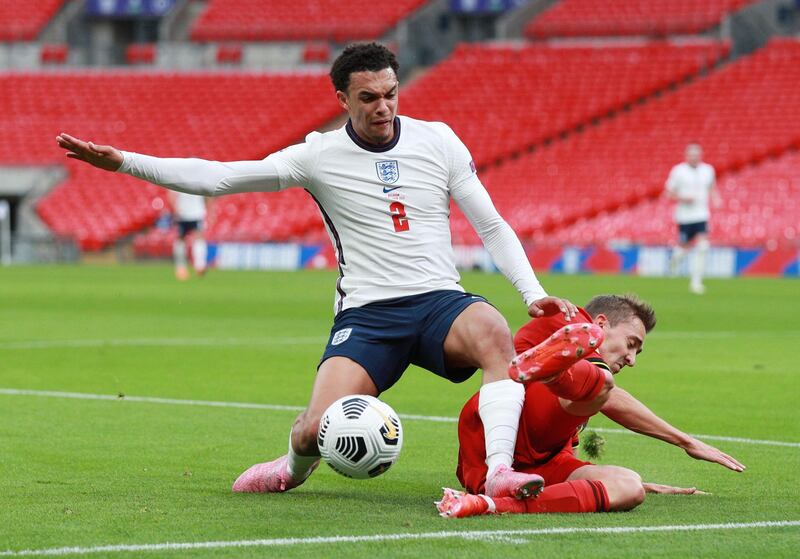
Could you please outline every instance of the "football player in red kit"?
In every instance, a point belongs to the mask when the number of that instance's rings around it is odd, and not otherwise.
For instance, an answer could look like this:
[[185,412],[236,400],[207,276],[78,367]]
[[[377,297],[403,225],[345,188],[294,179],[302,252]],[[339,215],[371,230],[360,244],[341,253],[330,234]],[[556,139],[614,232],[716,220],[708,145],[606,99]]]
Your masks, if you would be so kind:
[[479,394],[474,395],[464,406],[459,419],[459,456],[457,476],[468,493],[447,489],[437,507],[443,517],[459,517],[498,513],[593,512],[630,510],[643,502],[646,492],[694,494],[696,489],[645,483],[635,471],[619,466],[600,466],[579,459],[575,454],[579,432],[592,416],[599,412],[626,428],[673,444],[681,448],[691,457],[717,463],[739,473],[745,467],[732,457],[677,429],[660,418],[626,391],[615,385],[613,376],[626,366],[633,367],[647,335],[657,322],[652,307],[634,296],[601,295],[593,298],[570,325],[560,316],[533,319],[520,329],[514,340],[518,355],[509,370],[509,377],[525,384],[526,392],[514,456],[514,470],[541,475],[546,487],[536,499],[490,498],[483,495],[487,468],[485,464],[483,430],[479,414]]

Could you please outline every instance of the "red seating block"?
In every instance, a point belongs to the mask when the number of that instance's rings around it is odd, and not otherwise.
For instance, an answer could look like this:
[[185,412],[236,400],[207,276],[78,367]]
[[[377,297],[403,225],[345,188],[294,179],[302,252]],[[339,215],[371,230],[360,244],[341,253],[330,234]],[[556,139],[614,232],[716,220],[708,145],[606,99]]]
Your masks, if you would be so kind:
[[467,145],[480,166],[556,137],[564,131],[585,124],[692,75],[714,63],[727,52],[729,46],[717,42],[699,41],[691,44],[676,45],[665,42],[639,42],[614,46],[470,45],[462,45],[446,60],[430,70],[401,92],[401,106],[404,113],[421,119],[447,122]]
[[425,0],[320,0],[313,2],[298,2],[294,0],[273,0],[266,4],[261,0],[211,0],[191,31],[191,38],[196,41],[261,40],[297,41],[302,40],[332,40],[340,43],[356,39],[371,39],[378,38],[410,13],[424,4]]
[[45,64],[64,64],[67,60],[69,47],[65,44],[46,44],[42,46],[40,57],[41,62]]
[[18,0],[0,0],[0,41],[32,41],[38,36],[50,20],[59,10],[65,0],[37,0],[33,2],[22,2]]
[[222,64],[237,64],[241,63],[242,55],[242,46],[239,44],[223,44],[218,47],[216,55],[216,62]]
[[525,29],[525,36],[534,39],[555,37],[635,35],[660,36],[674,34],[697,34],[718,25],[725,15],[758,0],[605,0],[601,2],[594,0],[561,0],[530,22]]
[[[214,160],[256,159],[280,149],[339,114],[326,72],[243,74],[208,72],[185,73],[72,71],[60,73],[0,73],[0,164],[43,165],[66,164],[69,177],[38,202],[37,212],[56,234],[74,237],[85,250],[99,249],[154,222],[164,207],[166,191],[124,175],[102,172],[65,158],[52,139],[61,131],[134,151],[169,156],[196,156]],[[302,217],[279,231],[285,238],[304,234],[308,229],[323,228],[314,203],[300,190],[287,194],[292,201],[291,210]],[[243,224],[221,215],[216,225],[220,231],[232,230],[241,237],[269,239],[259,228],[263,220],[279,223],[284,219],[254,214],[260,218]],[[243,196],[235,203],[248,204],[249,196]],[[270,196],[269,203],[279,203]]]
[[156,51],[156,46],[151,43],[135,43],[129,45],[126,49],[126,61],[130,64],[151,64],[155,61]]

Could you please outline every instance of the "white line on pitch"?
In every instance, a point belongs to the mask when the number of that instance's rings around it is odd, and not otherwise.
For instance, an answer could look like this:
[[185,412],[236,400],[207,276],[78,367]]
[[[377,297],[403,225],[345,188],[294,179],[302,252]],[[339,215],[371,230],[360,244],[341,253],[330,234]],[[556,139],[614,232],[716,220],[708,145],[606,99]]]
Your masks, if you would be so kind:
[[[398,542],[396,541],[459,539],[497,542],[501,538],[518,538],[528,536],[539,536],[585,534],[629,534],[663,532],[693,532],[715,530],[735,530],[767,528],[791,528],[800,526],[800,521],[767,521],[743,523],[695,524],[685,525],[586,527],[572,527],[508,530],[472,531],[447,531],[416,533],[404,533],[351,536],[323,536],[303,538],[283,538],[227,541],[189,542],[150,544],[127,544],[81,547],[68,547],[1,551],[0,557],[47,556],[57,556],[102,553],[173,551],[208,549],[296,546],[301,545],[325,545],[355,543]],[[526,539],[514,543],[530,543]]]
[[[22,389],[0,388],[0,395],[46,397],[69,399],[110,401],[121,401],[142,403],[195,406],[283,411],[301,411],[306,408],[299,406],[221,401],[191,400],[140,396],[81,393],[57,391]],[[692,436],[703,439],[748,444],[800,448],[800,442],[779,441],[714,435],[694,434]],[[446,423],[457,423],[457,417],[419,415],[415,414],[400,414],[401,419]],[[619,434],[635,435],[636,433],[626,429],[591,427],[591,429],[600,432]]]
[[218,338],[142,338],[120,339],[75,339],[53,340],[26,340],[0,343],[0,350],[18,350],[67,348],[144,346],[161,347],[181,347],[208,346],[213,347],[236,346],[260,346],[267,345],[271,346],[325,344],[326,338],[316,335],[315,337],[274,337],[246,338],[226,337]]
[[763,337],[770,338],[776,338],[795,337],[800,336],[800,330],[783,330],[777,331],[761,330],[759,331],[655,331],[651,334],[648,334],[648,338],[695,339],[718,339]]

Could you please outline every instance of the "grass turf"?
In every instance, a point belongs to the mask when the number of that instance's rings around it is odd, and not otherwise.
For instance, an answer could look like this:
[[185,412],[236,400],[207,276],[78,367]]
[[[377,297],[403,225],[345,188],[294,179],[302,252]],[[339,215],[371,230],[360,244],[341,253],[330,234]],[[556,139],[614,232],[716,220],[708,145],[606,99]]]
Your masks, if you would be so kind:
[[[455,521],[437,518],[432,503],[442,485],[457,486],[454,474],[456,451],[455,423],[405,420],[406,443],[399,463],[383,477],[365,482],[345,480],[324,465],[302,488],[284,495],[233,495],[229,484],[248,465],[283,454],[294,411],[225,408],[0,394],[0,552],[59,547],[430,533],[444,531],[504,531],[558,528],[632,527],[800,520],[794,475],[800,465],[800,447],[709,440],[749,466],[743,475],[692,460],[678,449],[637,435],[605,432],[606,451],[599,463],[633,467],[648,481],[700,487],[712,496],[650,496],[635,512],[615,514],[482,517]],[[0,270],[0,388],[304,406],[310,391],[314,370],[330,327],[335,276],[326,272],[277,273],[213,272],[201,281],[177,284],[167,266],[95,267],[18,267]],[[616,380],[670,422],[691,433],[796,442],[798,369],[794,352],[800,332],[792,319],[800,310],[797,281],[756,279],[711,280],[705,297],[689,296],[684,280],[594,276],[543,276],[547,290],[581,303],[597,293],[634,291],[654,304],[660,319],[635,369],[626,369]],[[561,557],[566,549],[597,557],[678,556],[795,556],[800,545],[800,526],[714,531],[528,534],[330,543],[298,543],[267,547],[139,551],[135,555],[208,557],[303,556],[482,557],[487,555]],[[402,414],[455,417],[479,379],[455,386],[416,368],[382,397]],[[499,275],[465,274],[464,287],[490,297],[515,329],[525,321],[524,309],[514,289]],[[605,418],[594,418],[591,427],[614,428]],[[91,556],[119,556],[109,551]]]

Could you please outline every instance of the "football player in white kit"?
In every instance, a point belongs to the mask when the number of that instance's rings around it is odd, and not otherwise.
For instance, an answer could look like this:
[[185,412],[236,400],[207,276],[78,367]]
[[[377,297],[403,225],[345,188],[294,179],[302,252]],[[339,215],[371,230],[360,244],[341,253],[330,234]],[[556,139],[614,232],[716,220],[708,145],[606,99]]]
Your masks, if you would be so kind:
[[234,492],[282,492],[302,484],[318,464],[317,432],[321,415],[336,399],[353,394],[378,395],[396,382],[409,364],[416,364],[456,383],[483,369],[479,412],[486,432],[487,493],[525,498],[541,490],[541,477],[515,472],[511,466],[525,387],[508,378],[509,363],[515,356],[511,333],[503,316],[480,296],[464,293],[454,262],[449,226],[450,198],[456,202],[473,225],[501,271],[519,290],[532,317],[562,313],[570,321],[577,311],[570,301],[547,295],[541,287],[514,232],[498,214],[480,181],[468,150],[447,125],[398,116],[398,64],[393,54],[380,44],[352,44],[334,61],[331,76],[339,104],[350,115],[346,126],[327,133],[309,133],[305,142],[272,154],[262,161],[214,162],[196,159],[165,159],[121,151],[61,134],[56,140],[69,156],[111,171],[123,172],[174,190],[209,196],[256,191],[276,191],[298,185],[306,189],[317,203],[336,252],[339,270],[334,306],[334,325],[318,368],[308,407],[296,420],[291,431],[287,456],[251,467],[234,482]]
[[192,245],[192,263],[195,271],[198,276],[204,275],[206,269],[207,247],[204,235],[204,224],[207,212],[206,199],[202,197],[182,192],[173,192],[170,197],[174,213],[174,217],[178,230],[178,235],[173,244],[173,254],[175,266],[175,274],[177,279],[184,281],[189,278],[187,251],[187,240],[191,239]]
[[702,161],[702,149],[700,145],[693,143],[688,145],[685,150],[685,161],[672,168],[665,186],[667,196],[677,202],[674,214],[679,233],[678,245],[673,251],[670,263],[671,274],[676,274],[693,240],[694,248],[690,262],[690,291],[697,294],[704,294],[705,288],[702,281],[709,244],[708,236],[709,202],[713,203],[715,207],[720,207],[721,201],[715,186],[716,177],[714,167]]

